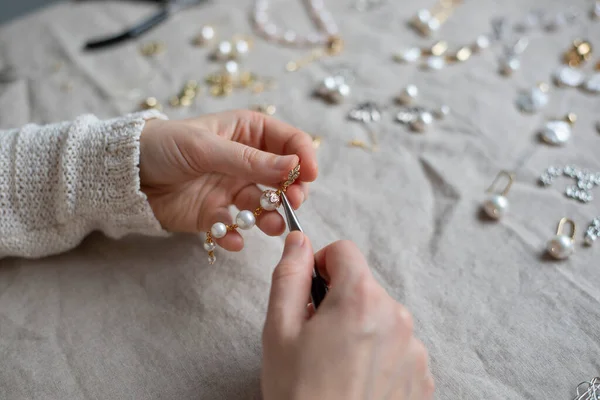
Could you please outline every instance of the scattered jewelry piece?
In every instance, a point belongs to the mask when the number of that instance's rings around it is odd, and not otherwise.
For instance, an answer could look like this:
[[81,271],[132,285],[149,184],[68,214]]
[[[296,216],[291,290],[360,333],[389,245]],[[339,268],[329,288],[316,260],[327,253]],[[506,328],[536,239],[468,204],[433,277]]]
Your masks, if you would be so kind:
[[595,67],[595,72],[583,82],[582,87],[584,90],[590,93],[599,94],[600,92],[600,62],[599,60]]
[[216,245],[213,239],[219,239],[225,237],[227,233],[235,230],[238,228],[245,230],[249,230],[256,225],[256,218],[261,215],[264,211],[275,211],[281,204],[281,194],[286,192],[287,188],[296,181],[300,173],[300,164],[290,172],[286,181],[281,184],[279,190],[265,190],[261,195],[259,202],[260,206],[253,211],[246,210],[242,210],[236,215],[235,223],[231,225],[227,225],[221,222],[214,223],[211,228],[206,234],[206,239],[204,245],[205,250],[208,252],[208,261],[211,265],[215,263],[216,259],[215,253]]
[[569,141],[572,134],[572,127],[577,118],[575,114],[570,113],[565,116],[564,120],[553,120],[546,122],[544,126],[539,133],[539,136],[542,141],[550,145],[561,146],[565,144]]
[[239,37],[235,37],[231,40],[224,40],[218,43],[218,44],[211,54],[212,58],[217,61],[224,61],[239,60],[244,57],[249,53],[252,46],[252,41],[246,37],[241,36]]
[[377,150],[379,145],[377,135],[374,129],[367,125],[374,123],[381,121],[381,111],[377,104],[373,102],[365,102],[359,104],[348,112],[348,119],[363,123],[369,134],[371,141],[371,147],[373,151]]
[[274,115],[276,112],[276,106],[274,105],[258,105],[253,107],[254,110],[268,115]]
[[502,75],[509,76],[515,72],[520,69],[520,60],[519,58],[524,52],[527,48],[529,44],[529,40],[523,37],[519,39],[511,45],[505,46],[503,54],[500,58],[499,63],[499,71]]
[[585,234],[584,241],[586,245],[591,246],[600,236],[600,216],[595,218],[594,218],[588,227]]
[[322,137],[320,136],[313,135],[312,138],[312,142],[313,148],[318,149],[321,145],[322,141]]
[[365,12],[370,11],[381,6],[387,2],[387,0],[356,0],[353,6],[353,8],[357,11],[361,12]]
[[440,0],[435,6],[430,9],[423,9],[419,10],[414,18],[410,21],[410,25],[420,34],[423,36],[430,36],[439,30],[443,24],[452,13],[453,9],[457,6],[462,3],[462,0]]
[[166,49],[166,47],[164,43],[157,41],[153,41],[155,42],[150,42],[142,45],[140,49],[141,54],[145,56],[154,56],[163,53]]
[[179,94],[170,98],[169,102],[172,107],[187,107],[191,105],[193,101],[196,97],[200,90],[199,86],[197,81],[193,80],[188,80],[185,84]]
[[141,108],[146,110],[151,109],[162,110],[162,106],[155,97],[148,97],[142,102],[140,106]]
[[548,14],[539,9],[533,9],[526,14],[524,19],[513,26],[513,31],[520,33],[525,33],[537,29],[541,29],[550,32],[556,31],[567,25],[571,25],[576,22],[578,14],[574,10],[570,9],[554,14]]
[[342,75],[332,75],[334,76],[329,76],[323,79],[316,90],[316,94],[323,99],[329,103],[336,104],[341,102],[350,95],[351,91],[350,87],[347,82],[347,78]]
[[194,38],[192,42],[194,46],[205,46],[210,43],[216,38],[216,34],[214,29],[211,25],[206,25],[201,28],[200,33],[196,36]]
[[537,86],[531,89],[522,91],[518,93],[516,100],[516,105],[518,109],[522,112],[529,113],[534,113],[540,110],[547,105],[549,98],[548,92],[549,90],[549,85],[545,83],[539,83]]
[[424,132],[436,119],[440,120],[446,117],[450,112],[450,107],[446,105],[443,105],[439,107],[431,110],[421,106],[411,107],[406,107],[397,112],[395,118],[396,122],[406,125],[413,131],[418,132]]
[[[562,218],[559,222],[555,236],[547,243],[547,252],[553,257],[560,260],[568,258],[575,251],[574,242],[576,231],[575,224],[573,220],[566,218]],[[571,224],[571,232],[570,236],[563,234],[563,228],[566,223]]]
[[594,187],[600,185],[600,173],[593,173],[573,165],[568,165],[563,168],[559,167],[551,166],[542,173],[539,179],[540,184],[544,186],[549,186],[553,183],[554,179],[560,176],[564,176],[576,180],[576,185],[567,186],[565,190],[565,195],[570,198],[574,199],[583,203],[589,203],[593,198],[591,191]]
[[[491,218],[497,220],[506,214],[509,208],[509,202],[506,197],[515,179],[514,173],[503,170],[498,173],[498,174],[492,183],[486,191],[486,193],[492,193],[484,202],[482,206],[485,213]],[[495,192],[495,187],[499,180],[503,176],[509,180],[501,192]]]
[[417,113],[416,117],[408,124],[413,131],[421,133],[427,130],[430,125],[432,125],[434,118],[433,114],[429,111],[424,111]]
[[554,81],[557,86],[574,87],[578,87],[584,83],[585,77],[584,73],[580,70],[570,66],[561,66],[554,72],[553,77]]
[[407,105],[413,103],[414,101],[418,96],[419,92],[418,88],[414,85],[411,84],[402,89],[401,93],[395,98],[395,101],[399,104],[403,105]]
[[576,396],[571,400],[596,400],[600,399],[600,377],[594,377],[590,382],[586,381],[579,384],[576,389]]
[[435,118],[439,120],[443,119],[450,114],[451,108],[447,105],[443,105],[433,110],[433,114]]
[[575,39],[572,43],[570,47],[563,55],[563,62],[571,67],[577,67],[582,65],[585,61],[589,60],[592,54],[593,49],[591,44],[588,40],[580,39]]
[[361,148],[367,151],[372,152],[376,150],[374,148],[363,141],[358,139],[355,139],[347,143],[351,147],[356,147]]

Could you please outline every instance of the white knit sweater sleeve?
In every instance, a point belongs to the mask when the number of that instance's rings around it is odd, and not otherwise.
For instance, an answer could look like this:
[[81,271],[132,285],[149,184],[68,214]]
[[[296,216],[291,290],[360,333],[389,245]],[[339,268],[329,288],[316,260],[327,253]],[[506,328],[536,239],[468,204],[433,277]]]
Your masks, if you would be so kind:
[[98,229],[114,239],[130,233],[140,233],[154,235],[165,234],[150,207],[146,197],[141,190],[138,165],[140,149],[139,139],[146,120],[165,117],[152,110],[105,121],[90,115],[84,115],[73,121],[43,126],[30,124],[18,129],[0,132],[0,257],[15,256],[34,258],[63,252],[77,246],[87,234]]

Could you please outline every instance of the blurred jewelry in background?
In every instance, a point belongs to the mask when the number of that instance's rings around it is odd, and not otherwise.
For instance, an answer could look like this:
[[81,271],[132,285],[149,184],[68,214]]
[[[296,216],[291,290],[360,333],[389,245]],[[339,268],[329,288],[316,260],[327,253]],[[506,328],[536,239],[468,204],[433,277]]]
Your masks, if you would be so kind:
[[306,0],[305,2],[317,32],[312,32],[305,35],[301,35],[291,29],[287,29],[279,27],[274,23],[270,21],[268,13],[269,5],[269,0],[256,0],[252,16],[253,25],[257,34],[269,41],[277,43],[281,45],[304,48],[309,47],[318,47],[308,56],[300,60],[287,62],[286,69],[289,72],[293,72],[306,65],[324,56],[331,56],[339,54],[343,49],[343,42],[339,36],[339,29],[331,13],[326,8],[323,0]]
[[[379,146],[379,141],[377,137],[377,134],[371,124],[380,122],[382,113],[381,108],[375,103],[370,101],[359,103],[359,104],[350,110],[347,116],[349,120],[362,123],[370,136],[371,141],[370,150],[373,151],[377,151]],[[367,148],[367,144],[357,139],[350,142],[350,145],[356,147]]]
[[[566,218],[562,218],[559,222],[555,236],[547,242],[547,251],[554,259],[562,260],[567,258],[574,253],[575,248],[574,244],[574,240],[576,232],[576,227],[573,220]],[[563,232],[565,223],[571,225],[571,231],[570,235],[565,235]]]
[[213,42],[216,37],[216,33],[213,27],[209,25],[204,25],[201,29],[200,33],[195,36],[192,41],[192,45],[200,47],[205,46]]
[[[515,179],[515,174],[504,170],[501,170],[486,191],[486,193],[490,193],[490,195],[483,203],[482,208],[487,216],[495,220],[499,219],[505,215],[509,208],[509,202],[506,197]],[[496,192],[495,187],[496,185],[502,177],[507,178],[507,182],[504,188],[501,192]]]
[[503,53],[499,60],[499,71],[502,75],[507,76],[511,76],[515,72],[520,69],[521,64],[520,61],[520,57],[524,52],[527,48],[529,44],[529,39],[522,37],[513,43],[509,45],[504,46]]
[[551,120],[545,123],[539,134],[540,139],[545,143],[550,145],[559,146],[565,145],[570,140],[572,133],[572,127],[576,121],[577,117],[574,113],[569,113],[561,120]]
[[362,12],[372,11],[373,10],[387,3],[388,0],[355,0],[352,7],[357,11]]
[[564,192],[565,196],[583,203],[589,203],[593,198],[591,190],[595,187],[600,185],[600,172],[596,173],[593,173],[588,170],[582,169],[574,165],[568,165],[564,167],[550,166],[541,175],[539,179],[540,184],[547,187],[551,185],[555,179],[561,176],[567,177],[575,180],[575,184],[566,187]]
[[428,37],[438,32],[445,21],[450,17],[457,6],[464,2],[461,0],[439,0],[434,6],[428,9],[420,9],[415,16],[410,22],[410,26],[418,33],[423,36]]
[[[584,237],[584,241],[586,245],[591,246],[600,236],[600,216],[593,219],[588,226]],[[598,394],[600,395],[600,386],[598,386],[599,392]]]
[[548,93],[550,88],[548,84],[543,82],[540,82],[534,87],[530,89],[520,91],[517,95],[515,103],[518,110],[525,113],[533,113],[537,112],[546,106],[549,101],[549,97]]

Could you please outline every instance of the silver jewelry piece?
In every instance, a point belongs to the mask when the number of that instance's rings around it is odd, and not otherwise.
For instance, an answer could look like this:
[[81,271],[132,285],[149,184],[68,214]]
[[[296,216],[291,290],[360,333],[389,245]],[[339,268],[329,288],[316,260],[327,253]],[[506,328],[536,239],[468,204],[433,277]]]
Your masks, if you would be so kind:
[[539,179],[540,184],[544,186],[550,186],[557,177],[564,176],[572,179],[576,181],[576,184],[565,187],[565,196],[576,200],[583,203],[588,203],[594,199],[591,190],[595,187],[600,185],[600,173],[593,173],[573,165],[568,165],[563,168],[552,166],[546,169]]
[[379,107],[376,103],[372,102],[366,102],[358,104],[355,108],[350,110],[348,114],[348,118],[353,121],[363,122],[364,123],[379,122],[381,119],[381,111]]
[[333,75],[335,76],[330,76],[323,79],[320,84],[316,91],[317,95],[325,100],[330,103],[334,103],[336,104],[341,102],[350,95],[351,89],[347,82],[346,78],[342,75]]
[[576,396],[571,400],[598,400],[600,397],[600,377],[596,377],[588,381],[581,382],[576,389]]
[[572,135],[572,127],[576,120],[576,114],[570,113],[562,120],[553,120],[546,122],[542,129],[539,131],[539,136],[542,141],[550,145],[559,146],[565,145],[570,139]]
[[531,89],[522,91],[518,93],[515,103],[517,107],[521,112],[530,113],[534,113],[540,110],[547,105],[549,101],[549,97],[548,93],[549,89],[548,85],[544,83],[540,83],[539,85]]
[[585,234],[584,239],[586,245],[591,246],[600,236],[600,216],[595,218],[594,218],[590,224],[589,224]]
[[505,47],[503,55],[499,61],[499,71],[502,75],[509,76],[515,72],[520,69],[520,61],[519,57],[524,53],[529,44],[529,40],[523,36],[511,45]]

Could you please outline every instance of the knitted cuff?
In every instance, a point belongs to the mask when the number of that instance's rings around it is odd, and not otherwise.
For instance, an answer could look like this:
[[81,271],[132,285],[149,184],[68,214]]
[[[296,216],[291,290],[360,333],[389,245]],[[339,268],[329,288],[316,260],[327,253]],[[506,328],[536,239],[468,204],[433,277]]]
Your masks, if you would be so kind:
[[139,172],[140,144],[140,136],[146,120],[156,118],[167,119],[155,110],[150,110],[111,120],[101,121],[90,115],[80,117],[72,124],[64,139],[59,165],[59,193],[57,218],[59,223],[67,225],[79,221],[93,230],[102,230],[107,236],[118,238],[130,233],[140,233],[148,235],[162,235],[166,234],[155,217],[145,195],[141,190]]

